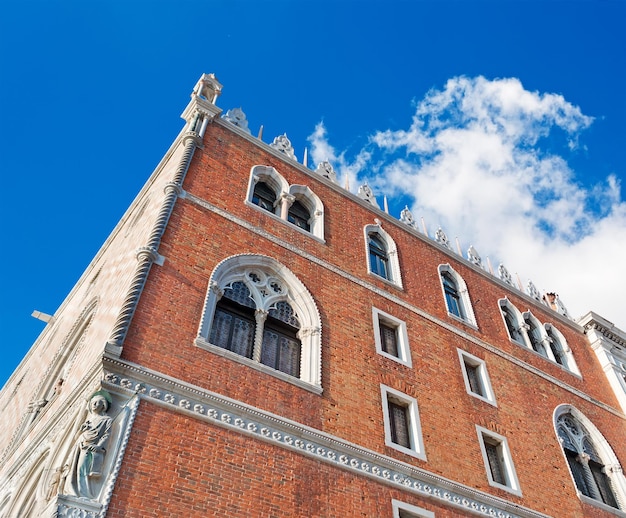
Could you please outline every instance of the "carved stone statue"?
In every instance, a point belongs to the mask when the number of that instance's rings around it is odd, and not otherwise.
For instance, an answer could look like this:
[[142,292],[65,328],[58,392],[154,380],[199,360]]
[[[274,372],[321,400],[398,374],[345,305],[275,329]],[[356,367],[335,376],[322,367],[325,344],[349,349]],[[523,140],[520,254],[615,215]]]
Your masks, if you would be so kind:
[[62,488],[65,479],[70,466],[66,464],[63,466],[57,467],[54,472],[52,476],[48,485],[48,489],[46,495],[46,501],[49,501],[59,493],[60,488]]
[[80,434],[76,442],[74,453],[71,460],[69,479],[72,490],[77,497],[94,498],[93,489],[93,480],[101,478],[104,459],[106,452],[105,447],[110,435],[112,419],[107,413],[111,404],[111,395],[105,391],[97,391],[91,397],[88,404],[88,416],[80,428]]

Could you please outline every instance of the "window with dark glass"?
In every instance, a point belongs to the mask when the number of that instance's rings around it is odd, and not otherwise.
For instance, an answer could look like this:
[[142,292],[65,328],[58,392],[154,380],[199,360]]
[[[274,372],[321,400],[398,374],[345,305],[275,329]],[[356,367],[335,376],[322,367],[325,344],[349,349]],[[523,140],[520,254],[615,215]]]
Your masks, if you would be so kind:
[[566,356],[560,341],[556,335],[552,330],[548,329],[547,332],[549,338],[549,342],[550,348],[557,363],[566,367],[567,367],[567,361]]
[[217,304],[209,339],[212,344],[248,358],[252,358],[255,328],[255,305],[246,286],[243,282],[235,282],[224,291],[224,295]]
[[507,481],[504,460],[502,453],[502,445],[491,437],[483,436],[484,445],[492,479],[495,482],[502,485],[507,485]]
[[480,365],[473,365],[465,361],[464,363],[471,391],[483,397],[486,397],[486,395],[481,378],[480,373]]
[[380,237],[370,234],[368,243],[370,259],[370,268],[371,272],[385,279],[390,280],[389,263],[389,259],[386,246]]
[[265,323],[261,353],[261,363],[298,378],[300,371],[300,360],[301,344],[297,337],[299,325],[291,307],[287,302],[279,302],[274,309],[270,310]]
[[450,313],[461,318],[465,318],[461,302],[461,298],[459,292],[457,283],[448,272],[441,273],[447,306]]
[[301,343],[297,336],[300,326],[291,306],[285,301],[278,302],[268,313],[266,319],[257,324],[255,316],[256,306],[246,285],[239,280],[224,290],[224,294],[217,304],[209,337],[209,343],[250,359],[254,357],[255,338],[257,325],[263,326],[260,356],[260,363],[295,377],[300,377]]
[[510,309],[505,305],[501,305],[501,310],[504,316],[506,325],[510,336],[512,340],[522,343],[524,343],[524,339],[519,327],[517,320]]
[[398,344],[398,330],[396,327],[392,327],[383,322],[379,321],[379,326],[381,346],[382,350],[387,353],[395,357],[399,357]]
[[254,188],[252,199],[252,203],[253,203],[266,210],[273,213],[276,200],[277,199],[276,194],[269,186],[266,182],[257,182]]
[[544,356],[547,356],[545,348],[543,344],[543,339],[539,328],[535,323],[533,318],[526,318],[525,321],[528,326],[528,334],[533,350],[538,353]]
[[602,502],[609,506],[619,509],[610,477],[606,473],[605,466],[595,447],[592,443],[588,432],[585,427],[569,414],[565,414],[560,417],[557,423],[557,432],[576,486],[579,492],[588,497]]
[[392,442],[399,445],[407,448],[411,448],[409,423],[408,408],[405,406],[392,400],[388,399],[388,409],[390,432]]
[[293,224],[307,231],[310,231],[310,213],[300,201],[297,200],[293,202],[288,211],[288,221]]

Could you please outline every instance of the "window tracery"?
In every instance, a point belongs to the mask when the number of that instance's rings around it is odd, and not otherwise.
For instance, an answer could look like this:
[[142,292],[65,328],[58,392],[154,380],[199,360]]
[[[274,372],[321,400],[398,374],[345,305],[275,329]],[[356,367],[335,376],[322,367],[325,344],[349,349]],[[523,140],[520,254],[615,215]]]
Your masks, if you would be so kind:
[[611,448],[597,428],[581,413],[569,405],[563,405],[555,411],[555,425],[556,433],[564,453],[573,480],[579,494],[617,509],[624,510],[624,493],[626,485],[621,467]]
[[215,347],[232,353],[231,358],[244,357],[253,364],[260,364],[313,385],[321,386],[321,326],[317,308],[309,292],[291,271],[273,259],[265,256],[251,254],[230,257],[218,265],[212,274],[199,331],[197,343],[208,348]]

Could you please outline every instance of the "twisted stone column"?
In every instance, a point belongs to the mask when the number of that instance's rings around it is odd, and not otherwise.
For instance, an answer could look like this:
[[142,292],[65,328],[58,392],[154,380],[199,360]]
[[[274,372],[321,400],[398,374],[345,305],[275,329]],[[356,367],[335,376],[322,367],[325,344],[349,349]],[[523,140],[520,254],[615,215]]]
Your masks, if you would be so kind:
[[195,131],[190,131],[183,137],[184,147],[182,158],[174,176],[173,181],[168,183],[165,188],[165,197],[150,235],[146,246],[140,248],[137,252],[138,263],[130,287],[108,341],[105,350],[119,355],[126,335],[152,265],[159,258],[158,249],[176,201],[182,190],[182,184],[188,169],[195,150],[200,142],[200,136]]

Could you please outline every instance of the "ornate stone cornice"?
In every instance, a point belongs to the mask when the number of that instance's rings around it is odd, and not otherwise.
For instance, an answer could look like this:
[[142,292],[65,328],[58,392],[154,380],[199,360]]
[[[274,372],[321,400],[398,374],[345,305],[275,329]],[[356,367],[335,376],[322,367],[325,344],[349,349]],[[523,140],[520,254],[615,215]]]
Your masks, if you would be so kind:
[[596,321],[590,321],[584,325],[585,333],[589,331],[594,331],[602,336],[608,340],[622,347],[626,347],[626,340],[623,336],[614,331],[614,328],[611,328]]
[[141,399],[206,422],[298,453],[377,481],[432,500],[440,504],[454,507],[475,515],[503,518],[536,518],[548,516],[503,499],[474,489],[328,434],[285,418],[145,368],[114,358],[105,358],[105,384],[114,389],[138,393]]

